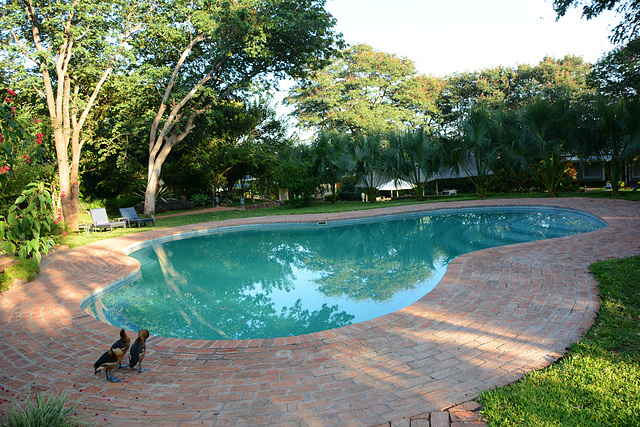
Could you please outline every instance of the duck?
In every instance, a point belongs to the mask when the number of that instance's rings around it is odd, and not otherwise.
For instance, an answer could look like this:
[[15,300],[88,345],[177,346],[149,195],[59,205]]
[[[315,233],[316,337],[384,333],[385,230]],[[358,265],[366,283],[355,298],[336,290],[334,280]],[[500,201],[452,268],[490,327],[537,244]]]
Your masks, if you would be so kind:
[[111,382],[119,382],[122,380],[114,376],[111,373],[112,370],[119,366],[123,356],[122,350],[118,348],[114,348],[116,349],[111,349],[104,353],[94,364],[94,375],[101,371],[105,371],[106,375],[106,379]]
[[145,355],[146,349],[146,340],[149,336],[149,331],[146,329],[141,329],[138,334],[138,336],[130,348],[129,355],[129,367],[134,369],[137,364],[138,366],[138,372],[143,372],[149,369],[142,369],[141,365]]
[[[110,349],[111,350],[118,348],[122,351],[124,357],[126,354],[130,347],[130,337],[129,337],[124,329],[121,329],[120,333],[120,337],[117,341],[113,343]],[[120,363],[119,368],[123,368],[125,366]]]

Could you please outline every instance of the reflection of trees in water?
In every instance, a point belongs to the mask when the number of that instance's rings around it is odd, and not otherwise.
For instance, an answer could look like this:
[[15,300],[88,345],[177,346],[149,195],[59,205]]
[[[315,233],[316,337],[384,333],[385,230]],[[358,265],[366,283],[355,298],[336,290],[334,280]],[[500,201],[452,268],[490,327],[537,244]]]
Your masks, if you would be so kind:
[[[276,304],[268,296],[274,288],[285,290],[293,288],[291,267],[273,260],[257,263],[267,258],[271,244],[267,242],[257,245],[244,237],[235,241],[234,245],[208,245],[196,242],[196,257],[183,255],[181,245],[154,245],[138,255],[146,259],[142,262],[143,278],[104,297],[105,304],[115,307],[111,314],[124,319],[130,324],[142,325],[152,331],[171,331],[168,335],[186,338],[233,339],[271,337],[289,335],[288,329],[294,327],[312,332],[340,327],[351,323],[353,317],[335,306],[323,305],[319,310],[304,310],[299,300],[277,311]],[[209,262],[215,262],[217,266],[213,280],[201,266]],[[151,266],[156,262],[160,269],[155,269]]]
[[281,245],[274,254],[277,259],[296,266],[321,273],[322,277],[314,281],[320,292],[327,296],[336,297],[346,297],[353,300],[386,301],[399,292],[410,289],[427,280],[433,275],[443,255],[425,227],[418,219],[404,221],[390,221],[362,224],[350,226],[326,227],[309,232],[309,230],[296,231],[295,238],[296,245]]

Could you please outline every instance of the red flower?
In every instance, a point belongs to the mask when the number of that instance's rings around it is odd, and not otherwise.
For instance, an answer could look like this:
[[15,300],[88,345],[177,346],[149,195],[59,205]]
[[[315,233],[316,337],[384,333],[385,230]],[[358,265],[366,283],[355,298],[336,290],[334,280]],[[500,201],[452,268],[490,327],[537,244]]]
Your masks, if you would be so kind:
[[17,96],[15,92],[13,90],[9,89],[7,89],[7,91],[10,95],[15,96]]

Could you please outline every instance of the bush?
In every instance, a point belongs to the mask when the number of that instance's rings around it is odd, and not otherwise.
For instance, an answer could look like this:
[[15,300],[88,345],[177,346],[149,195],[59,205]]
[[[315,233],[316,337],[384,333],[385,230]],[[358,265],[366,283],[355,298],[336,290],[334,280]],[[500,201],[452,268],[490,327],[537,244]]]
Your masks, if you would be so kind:
[[45,183],[30,183],[9,209],[6,220],[0,220],[0,239],[3,243],[6,253],[13,256],[17,253],[20,259],[24,260],[28,257],[33,257],[39,263],[43,253],[47,254],[54,243],[53,236],[54,221],[52,216],[53,210],[53,203],[50,192],[45,187]]
[[89,425],[89,423],[79,418],[75,413],[81,404],[75,404],[65,409],[68,397],[65,393],[45,398],[35,389],[35,399],[32,399],[30,393],[22,406],[17,403],[7,409],[5,420],[2,420],[2,425],[14,427],[39,426],[54,426],[61,427],[85,425]]
[[41,120],[35,118],[32,110],[28,107],[18,105],[17,95],[10,89],[0,89],[0,210],[5,213],[22,190],[26,188],[27,184],[34,181],[51,181],[55,173],[55,159],[48,147],[50,136],[42,133],[46,132],[44,124]]
[[209,196],[205,194],[199,193],[192,196],[191,195],[190,201],[193,205],[198,206],[206,206],[206,205],[210,200]]
[[277,173],[279,179],[279,183],[282,188],[286,188],[289,192],[291,198],[287,203],[295,207],[302,207],[309,206],[316,193],[317,189],[320,185],[319,179],[315,176],[311,169],[311,162],[300,159],[288,159],[280,162]]

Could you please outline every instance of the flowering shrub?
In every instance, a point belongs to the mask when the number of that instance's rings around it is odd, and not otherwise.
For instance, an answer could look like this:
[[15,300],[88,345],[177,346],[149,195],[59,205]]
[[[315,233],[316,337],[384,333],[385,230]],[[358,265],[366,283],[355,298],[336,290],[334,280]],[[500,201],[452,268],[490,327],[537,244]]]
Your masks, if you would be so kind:
[[4,216],[15,199],[27,185],[30,182],[38,180],[49,180],[54,174],[54,162],[45,142],[44,125],[41,120],[34,118],[27,107],[17,107],[17,94],[11,89],[0,89],[0,138],[0,210]]
[[[574,168],[572,163],[563,161],[554,167],[544,162],[540,162],[540,166],[532,165],[530,168],[533,176],[537,178],[533,181],[538,185],[541,190],[549,192],[553,194],[560,192],[579,191],[579,186],[577,180],[577,172]],[[542,177],[547,178],[548,183],[543,181]]]
[[17,94],[11,89],[0,89],[3,94],[0,103],[0,240],[3,249],[12,256],[17,254],[23,260],[30,256],[40,262],[42,253],[48,253],[53,242],[53,202],[50,192],[44,182],[32,183],[32,181],[50,177],[53,173],[53,166],[44,144],[45,136],[40,129],[40,120],[34,119],[27,108],[17,108]]
[[568,162],[563,165],[563,173],[558,185],[558,191],[564,192],[577,191],[579,190],[579,185],[577,179],[577,172],[572,163]]

